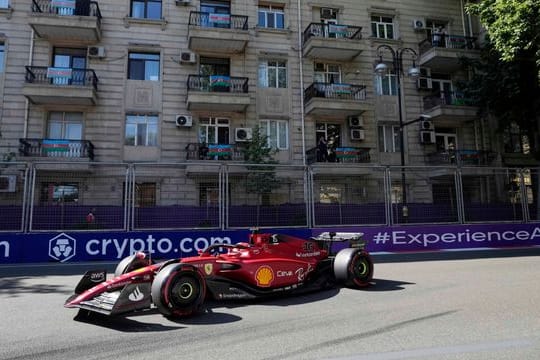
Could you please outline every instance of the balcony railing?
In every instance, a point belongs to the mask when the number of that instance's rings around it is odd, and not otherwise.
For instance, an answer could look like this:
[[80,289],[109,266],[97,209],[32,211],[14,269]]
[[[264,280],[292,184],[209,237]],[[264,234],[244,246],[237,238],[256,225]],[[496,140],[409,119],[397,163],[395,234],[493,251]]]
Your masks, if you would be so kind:
[[338,99],[353,100],[366,100],[366,87],[363,85],[355,85],[339,83],[327,83],[315,82],[308,87],[304,92],[304,100],[306,102],[314,98]]
[[446,92],[440,91],[423,97],[424,110],[429,110],[437,106],[445,105],[460,106],[476,106],[476,101],[473,99],[465,97],[462,92]]
[[248,78],[244,77],[235,77],[215,75],[208,76],[196,75],[188,75],[188,82],[187,86],[189,91],[216,92],[243,93],[248,93]]
[[102,17],[98,3],[94,1],[83,0],[74,2],[74,7],[66,6],[56,6],[57,3],[50,0],[32,0],[31,9],[32,13],[46,14],[66,16],[88,16],[97,17],[98,21],[98,25],[100,25]]
[[188,143],[186,147],[186,160],[221,160],[244,161],[244,154],[241,150],[241,145],[237,144],[212,144]]
[[313,37],[333,39],[361,39],[362,37],[361,32],[362,28],[358,26],[343,25],[333,24],[315,23],[311,23],[304,31],[303,38],[304,45],[309,39]]
[[314,147],[306,151],[306,160],[309,165],[316,162],[322,163],[327,162],[333,163],[337,162],[344,163],[370,163],[370,148],[364,147],[337,147],[332,149],[328,149],[327,154],[320,154],[318,148]]
[[189,25],[207,28],[225,28],[239,30],[248,30],[248,17],[239,15],[223,14],[212,13],[206,12],[192,11],[190,12]]
[[453,164],[463,166],[492,165],[497,157],[497,153],[492,151],[458,149],[456,150],[448,150],[435,152],[427,155],[427,162],[433,165],[444,165]]
[[419,50],[421,55],[426,52],[432,48],[463,49],[472,50],[478,48],[475,37],[457,35],[447,34],[438,34],[434,33],[429,36],[425,39],[419,43]]
[[94,158],[94,146],[90,141],[86,140],[49,139],[39,139],[25,138],[19,140],[19,155],[27,157],[45,157],[68,158],[88,158],[92,161]]
[[26,70],[25,80],[27,83],[66,86],[92,86],[97,92],[97,87],[98,79],[93,69],[65,68],[30,66],[25,66]]

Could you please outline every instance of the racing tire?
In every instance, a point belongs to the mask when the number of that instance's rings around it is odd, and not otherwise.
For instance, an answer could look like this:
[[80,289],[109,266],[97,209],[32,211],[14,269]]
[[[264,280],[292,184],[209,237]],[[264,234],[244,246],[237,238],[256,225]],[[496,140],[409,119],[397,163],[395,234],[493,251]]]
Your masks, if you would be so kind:
[[116,277],[130,272],[146,266],[151,265],[151,261],[146,257],[142,258],[136,254],[126,257],[119,262],[115,269],[114,276]]
[[152,284],[151,291],[151,297],[159,312],[166,317],[176,318],[189,316],[199,311],[204,301],[206,293],[206,284],[204,278],[196,268],[185,264],[178,263],[168,265],[161,270],[156,276]]
[[373,262],[370,256],[366,251],[352,248],[349,248],[338,251],[334,260],[334,274],[337,281],[351,287],[361,288],[369,286],[373,276]]

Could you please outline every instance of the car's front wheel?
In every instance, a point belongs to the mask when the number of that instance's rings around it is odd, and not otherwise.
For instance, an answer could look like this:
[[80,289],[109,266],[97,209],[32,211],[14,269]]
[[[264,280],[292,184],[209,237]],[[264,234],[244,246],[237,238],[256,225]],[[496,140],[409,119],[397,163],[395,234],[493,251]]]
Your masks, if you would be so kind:
[[199,311],[204,301],[206,292],[206,284],[203,277],[195,267],[180,263],[168,265],[157,274],[152,285],[151,292],[153,302],[161,313],[167,317],[183,317],[191,315]]
[[359,288],[368,286],[373,278],[373,263],[368,251],[352,248],[348,248],[340,251],[336,255],[334,262],[334,274],[337,281],[345,284],[345,285]]

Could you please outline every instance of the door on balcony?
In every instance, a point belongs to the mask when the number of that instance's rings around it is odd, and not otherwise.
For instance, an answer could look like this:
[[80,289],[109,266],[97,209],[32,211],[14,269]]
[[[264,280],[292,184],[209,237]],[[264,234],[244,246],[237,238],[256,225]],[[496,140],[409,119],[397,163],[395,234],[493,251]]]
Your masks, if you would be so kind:
[[200,83],[203,91],[222,92],[228,92],[230,89],[230,60],[227,58],[221,58],[201,57],[199,67]]
[[53,83],[59,85],[84,85],[86,68],[86,48],[65,48],[55,47],[53,55],[53,62],[52,66],[56,68],[66,68],[71,69],[71,77],[57,77],[53,78]]
[[331,30],[330,25],[338,25],[338,10],[331,8],[321,8],[320,13],[320,18],[323,25],[324,31],[324,37],[336,38],[336,32]]
[[318,145],[323,137],[326,142],[327,154],[319,154],[318,159],[321,161],[336,162],[336,148],[341,147],[341,136],[340,138],[341,130],[341,124],[323,123],[316,123],[316,142],[315,146],[319,146]]
[[[51,157],[57,156],[66,157],[81,157],[83,153],[82,134],[83,114],[78,112],[50,112],[49,115],[47,127],[47,141],[43,141],[42,149],[45,155]],[[65,141],[57,141],[59,140],[67,140]]]
[[341,83],[341,66],[338,64],[334,64],[315,62],[314,65],[314,82],[323,83]]
[[438,152],[445,152],[449,150],[456,150],[458,145],[457,141],[457,137],[456,133],[454,129],[446,129],[438,128],[436,132],[435,140],[436,144],[436,148]]
[[204,14],[201,19],[201,26],[206,27],[229,28],[231,24],[230,13],[230,1],[208,0],[202,0],[200,4],[200,11],[208,14]]
[[230,120],[226,118],[203,117],[199,119],[199,140],[201,144],[210,145],[215,144],[224,145],[229,144],[230,128]]
[[439,93],[441,105],[452,105],[453,91],[452,81],[450,80],[448,75],[438,74],[432,74],[432,84],[434,93]]

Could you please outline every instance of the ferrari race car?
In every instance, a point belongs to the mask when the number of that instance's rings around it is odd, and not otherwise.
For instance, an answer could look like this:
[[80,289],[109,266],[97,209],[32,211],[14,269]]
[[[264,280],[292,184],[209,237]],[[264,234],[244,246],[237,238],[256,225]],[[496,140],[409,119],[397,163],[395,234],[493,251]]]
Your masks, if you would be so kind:
[[[373,262],[361,238],[363,233],[339,233],[327,232],[308,240],[281,234],[260,233],[254,231],[250,234],[248,243],[226,244],[213,244],[196,256],[155,263],[147,253],[139,252],[121,260],[115,270],[114,278],[107,280],[106,270],[88,271],[79,282],[72,296],[68,298],[64,306],[68,308],[76,308],[108,315],[114,315],[156,307],[165,317],[178,318],[194,314],[200,310],[206,298],[211,297],[218,300],[235,299],[251,299],[325,289],[337,285],[361,288],[369,285],[373,275]],[[332,249],[333,243],[341,243],[343,248],[335,253]]]

